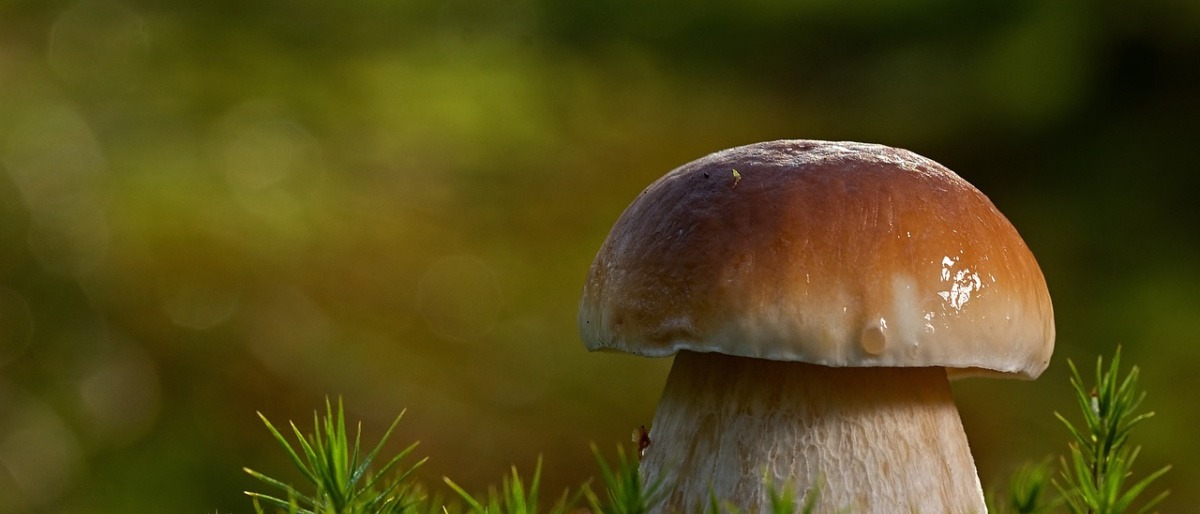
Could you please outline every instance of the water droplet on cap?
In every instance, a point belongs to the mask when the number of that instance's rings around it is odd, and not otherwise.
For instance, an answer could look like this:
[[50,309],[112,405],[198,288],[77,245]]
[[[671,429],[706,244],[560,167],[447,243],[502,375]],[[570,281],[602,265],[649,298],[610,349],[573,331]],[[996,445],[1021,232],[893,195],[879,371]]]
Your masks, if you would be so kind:
[[878,324],[873,324],[865,328],[860,337],[860,343],[865,352],[872,355],[879,355],[886,349],[887,343],[887,338],[883,331],[886,327],[886,320],[880,319]]

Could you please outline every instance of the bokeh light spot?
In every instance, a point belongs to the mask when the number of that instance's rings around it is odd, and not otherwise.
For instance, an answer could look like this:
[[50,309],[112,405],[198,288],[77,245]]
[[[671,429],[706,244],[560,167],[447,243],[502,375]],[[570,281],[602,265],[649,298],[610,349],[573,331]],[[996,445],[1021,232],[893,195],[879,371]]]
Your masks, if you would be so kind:
[[49,270],[61,273],[79,272],[95,268],[105,254],[109,243],[109,231],[102,194],[106,162],[95,136],[86,121],[73,108],[57,103],[41,109],[33,109],[17,123],[7,139],[0,156],[30,213],[32,221],[28,236],[30,249],[41,264]]
[[319,162],[316,140],[297,122],[281,113],[282,108],[266,100],[247,103],[231,111],[217,125],[211,148],[214,164],[221,170],[232,189],[238,194],[247,195],[269,188]]
[[34,329],[34,322],[31,307],[25,298],[20,294],[10,289],[0,286],[0,368],[17,359],[23,354],[31,341]]
[[247,338],[252,352],[273,372],[282,377],[301,377],[328,374],[329,370],[322,366],[333,365],[328,357],[335,348],[333,344],[337,334],[337,327],[324,310],[319,306],[304,292],[289,285],[280,285],[277,289],[261,298],[259,303],[253,306]]
[[436,261],[424,272],[418,287],[418,303],[421,314],[429,329],[440,337],[454,341],[465,341],[484,334],[491,330],[498,321],[502,296],[499,283],[492,269],[485,261],[473,256],[449,256]]
[[63,79],[74,82],[96,84],[112,84],[120,82],[112,79],[127,77],[140,71],[144,66],[143,62],[149,46],[149,37],[144,20],[126,5],[116,2],[86,0],[77,3],[62,12],[56,19],[50,31],[47,58],[52,69]]
[[112,446],[124,446],[137,440],[151,429],[158,414],[160,403],[160,389],[157,368],[150,356],[133,345],[123,345],[103,357],[90,362],[90,368],[79,383],[78,389],[83,411],[89,421],[88,428],[99,441]]
[[203,284],[185,284],[177,289],[174,294],[165,301],[164,309],[173,323],[183,327],[199,330],[208,330],[225,322],[238,310],[240,303],[240,296],[238,292]]
[[26,396],[20,398],[6,397],[0,390],[0,452],[0,467],[11,478],[16,490],[11,492],[19,499],[0,502],[0,507],[9,501],[29,507],[46,506],[66,491],[81,467],[82,455],[77,439],[58,414],[40,400]]

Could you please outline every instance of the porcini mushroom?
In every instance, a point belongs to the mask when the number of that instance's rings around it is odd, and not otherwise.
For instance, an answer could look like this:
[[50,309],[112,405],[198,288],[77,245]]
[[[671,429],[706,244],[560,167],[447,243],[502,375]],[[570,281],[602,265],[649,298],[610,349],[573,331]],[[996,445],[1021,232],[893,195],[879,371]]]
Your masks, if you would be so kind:
[[887,513],[986,512],[977,472],[947,380],[972,374],[1035,379],[1048,365],[1055,339],[1052,306],[1041,269],[1014,227],[981,192],[941,164],[905,150],[864,143],[787,140],[748,145],[715,153],[675,169],[643,191],[616,222],[593,262],[582,296],[578,323],[587,348],[675,358],[654,418],[641,467],[643,481],[663,480],[669,490],[660,512],[701,512],[712,495],[753,513],[768,509],[767,484],[794,488],[800,497],[818,487],[820,512]]

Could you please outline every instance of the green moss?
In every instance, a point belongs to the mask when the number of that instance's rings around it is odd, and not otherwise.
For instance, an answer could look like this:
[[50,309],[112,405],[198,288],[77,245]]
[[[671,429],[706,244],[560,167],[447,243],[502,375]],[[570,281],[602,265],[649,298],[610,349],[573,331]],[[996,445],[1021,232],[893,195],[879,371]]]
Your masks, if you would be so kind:
[[[367,454],[360,453],[361,426],[350,437],[340,399],[335,410],[327,400],[324,417],[314,413],[313,432],[306,434],[289,422],[295,446],[264,416],[262,421],[308,482],[305,491],[248,468],[244,471],[278,492],[273,495],[247,491],[258,514],[268,508],[291,514],[563,514],[585,509],[597,514],[645,514],[663,500],[668,487],[660,480],[646,484],[639,475],[637,453],[618,446],[615,464],[610,464],[593,445],[599,472],[601,492],[596,492],[590,482],[562,493],[547,509],[539,502],[543,460],[539,458],[530,480],[523,479],[516,467],[484,496],[474,496],[447,477],[444,481],[462,503],[444,502],[440,496],[431,496],[412,476],[424,459],[405,465],[416,445],[409,445],[374,472],[371,466],[403,415],[398,416],[381,439]],[[1137,366],[1121,376],[1119,348],[1106,369],[1098,357],[1093,386],[1087,387],[1073,362],[1069,362],[1072,386],[1084,420],[1078,426],[1056,412],[1071,436],[1065,456],[1025,465],[1010,478],[1005,494],[988,494],[988,512],[1027,514],[1066,512],[1073,514],[1147,513],[1167,496],[1166,490],[1138,504],[1155,480],[1170,470],[1168,465],[1130,483],[1139,448],[1130,444],[1132,429],[1154,413],[1137,411],[1146,394],[1139,389]],[[819,487],[813,487],[803,506],[797,503],[793,484],[773,484],[769,490],[771,514],[813,513],[819,501]],[[713,496],[706,511],[740,514],[739,508]]]

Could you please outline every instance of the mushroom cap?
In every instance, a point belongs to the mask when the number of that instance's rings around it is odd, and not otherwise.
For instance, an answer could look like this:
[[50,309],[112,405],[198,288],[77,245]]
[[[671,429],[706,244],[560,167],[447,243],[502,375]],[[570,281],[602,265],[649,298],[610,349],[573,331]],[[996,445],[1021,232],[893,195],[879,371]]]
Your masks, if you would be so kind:
[[979,190],[942,165],[909,151],[875,144],[782,139],[717,152],[672,170],[642,192],[618,219],[593,262],[582,295],[578,323],[588,350],[611,350],[646,356],[666,356],[685,350],[841,367],[946,367],[951,376],[986,373],[1035,379],[1049,364],[1055,333],[1051,301],[1041,269],[1014,227]]

